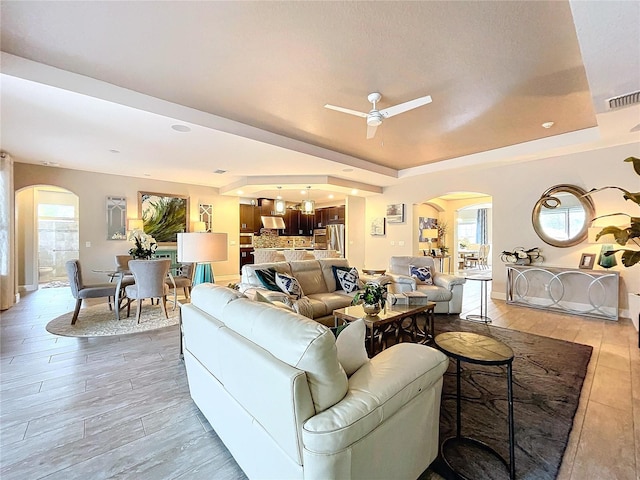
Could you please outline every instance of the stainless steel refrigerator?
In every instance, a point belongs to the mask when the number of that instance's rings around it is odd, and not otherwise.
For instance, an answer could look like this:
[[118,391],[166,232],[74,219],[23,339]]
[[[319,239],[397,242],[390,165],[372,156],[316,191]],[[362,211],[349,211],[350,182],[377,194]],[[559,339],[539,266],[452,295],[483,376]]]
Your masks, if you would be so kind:
[[327,245],[327,249],[332,249],[338,251],[341,257],[345,257],[345,226],[342,224],[333,224],[331,225],[327,225],[326,230]]

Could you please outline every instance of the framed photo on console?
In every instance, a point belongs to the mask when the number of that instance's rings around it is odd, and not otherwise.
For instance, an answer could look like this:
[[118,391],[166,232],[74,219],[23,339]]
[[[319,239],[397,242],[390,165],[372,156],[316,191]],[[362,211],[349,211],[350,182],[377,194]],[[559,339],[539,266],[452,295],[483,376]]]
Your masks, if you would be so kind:
[[585,253],[583,253],[581,257],[580,263],[579,266],[580,269],[593,269],[593,268],[595,261],[595,254]]

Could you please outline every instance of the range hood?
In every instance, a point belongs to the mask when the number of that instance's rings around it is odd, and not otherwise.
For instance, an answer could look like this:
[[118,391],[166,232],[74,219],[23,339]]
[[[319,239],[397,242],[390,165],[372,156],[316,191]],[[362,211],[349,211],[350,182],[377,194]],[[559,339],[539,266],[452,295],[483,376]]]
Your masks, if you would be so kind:
[[261,220],[264,228],[269,229],[285,229],[285,224],[283,218],[278,216],[261,216]]

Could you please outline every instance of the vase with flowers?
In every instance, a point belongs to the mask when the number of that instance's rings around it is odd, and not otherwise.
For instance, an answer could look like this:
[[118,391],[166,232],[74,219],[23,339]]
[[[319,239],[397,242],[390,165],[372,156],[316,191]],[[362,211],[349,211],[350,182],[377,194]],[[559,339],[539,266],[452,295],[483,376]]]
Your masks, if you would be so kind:
[[133,230],[130,234],[128,240],[135,245],[129,250],[129,254],[135,259],[151,259],[153,256],[157,248],[157,243],[154,237],[145,233],[141,230]]

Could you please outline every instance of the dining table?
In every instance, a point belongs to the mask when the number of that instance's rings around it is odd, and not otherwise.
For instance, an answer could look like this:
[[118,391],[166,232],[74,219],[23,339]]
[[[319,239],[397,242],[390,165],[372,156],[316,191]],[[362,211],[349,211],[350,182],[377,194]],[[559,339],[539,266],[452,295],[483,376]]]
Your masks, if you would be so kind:
[[[120,321],[120,311],[122,307],[120,306],[122,287],[122,281],[126,275],[132,275],[131,270],[122,268],[117,268],[113,269],[93,269],[93,273],[101,273],[106,274],[112,283],[115,279],[117,283],[115,292],[114,303],[114,309],[116,320]],[[174,278],[171,271],[181,265],[176,264],[171,266],[167,275],[173,285],[174,293],[176,290],[176,286]]]

